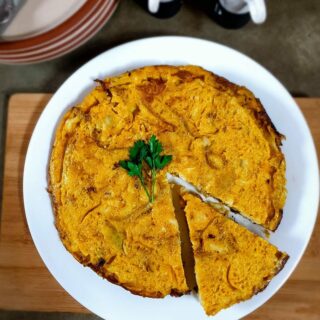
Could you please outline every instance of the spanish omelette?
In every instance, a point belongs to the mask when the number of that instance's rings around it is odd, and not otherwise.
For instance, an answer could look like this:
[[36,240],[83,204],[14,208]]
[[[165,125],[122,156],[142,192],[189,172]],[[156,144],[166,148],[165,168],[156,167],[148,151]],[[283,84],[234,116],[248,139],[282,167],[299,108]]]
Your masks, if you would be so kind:
[[[248,90],[196,66],[152,66],[142,68],[103,80],[82,102],[66,113],[56,132],[49,165],[49,190],[52,196],[57,228],[65,247],[82,263],[90,267],[104,277],[139,295],[154,297],[162,297],[168,294],[180,295],[188,291],[181,259],[179,228],[175,218],[169,187],[165,177],[166,172],[180,176],[196,186],[199,191],[216,198],[255,222],[274,231],[280,222],[286,195],[285,184],[285,160],[280,148],[282,135],[277,132],[258,99]],[[129,147],[136,141],[149,139],[154,134],[163,143],[165,153],[173,155],[173,160],[157,180],[155,204],[150,205],[139,183],[120,168],[117,162],[127,157]]]

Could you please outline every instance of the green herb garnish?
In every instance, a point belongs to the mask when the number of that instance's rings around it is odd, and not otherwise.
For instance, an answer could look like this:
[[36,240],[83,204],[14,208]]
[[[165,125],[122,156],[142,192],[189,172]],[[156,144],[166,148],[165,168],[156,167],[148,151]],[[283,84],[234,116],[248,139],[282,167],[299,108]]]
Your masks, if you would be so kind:
[[[153,135],[147,143],[142,140],[136,141],[133,146],[129,150],[129,160],[121,160],[119,163],[120,166],[126,170],[130,176],[137,176],[139,179],[143,188],[145,191],[150,203],[154,201],[155,188],[156,176],[157,171],[164,168],[172,159],[172,155],[160,155],[163,150],[162,145],[158,139]],[[149,192],[146,184],[143,172],[143,161],[147,164],[151,171],[151,191]]]

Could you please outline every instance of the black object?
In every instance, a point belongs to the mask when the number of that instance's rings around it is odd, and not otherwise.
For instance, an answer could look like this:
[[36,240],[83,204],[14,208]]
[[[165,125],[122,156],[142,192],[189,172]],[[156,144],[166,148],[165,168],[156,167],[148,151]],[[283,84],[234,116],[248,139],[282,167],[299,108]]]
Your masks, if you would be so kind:
[[210,17],[217,23],[223,27],[229,29],[235,29],[243,27],[246,24],[250,21],[250,15],[248,11],[248,13],[240,14],[232,13],[222,6],[219,0],[202,0],[202,6],[203,8]]
[[157,13],[151,13],[148,9],[148,0],[135,0],[142,8],[150,14],[158,18],[165,19],[165,18],[169,18],[175,15],[180,9],[182,4],[182,0],[173,0],[169,2],[161,3],[160,4],[159,9]]

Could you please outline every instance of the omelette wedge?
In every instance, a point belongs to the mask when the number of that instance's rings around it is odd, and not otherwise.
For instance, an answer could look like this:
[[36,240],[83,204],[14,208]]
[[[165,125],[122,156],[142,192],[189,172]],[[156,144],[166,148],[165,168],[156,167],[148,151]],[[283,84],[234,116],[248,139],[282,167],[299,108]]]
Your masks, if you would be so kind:
[[226,217],[209,204],[203,202],[195,196],[190,194],[184,194],[183,198],[186,202],[185,211],[195,258],[195,273],[199,291],[200,300],[207,315],[214,315],[222,309],[226,308],[238,302],[246,300],[250,298],[255,294],[263,290],[274,276],[283,268],[288,258],[287,254],[279,251],[276,247]]

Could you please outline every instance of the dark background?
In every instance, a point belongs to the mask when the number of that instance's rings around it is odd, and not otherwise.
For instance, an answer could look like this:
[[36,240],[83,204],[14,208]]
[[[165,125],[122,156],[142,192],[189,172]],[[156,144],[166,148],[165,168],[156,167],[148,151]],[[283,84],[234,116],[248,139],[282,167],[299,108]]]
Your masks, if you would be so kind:
[[[166,20],[160,20],[149,15],[145,12],[132,0],[122,0],[113,16],[105,26],[89,41],[79,48],[63,57],[47,62],[22,66],[0,65],[0,185],[2,187],[3,157],[6,115],[6,105],[10,95],[17,92],[55,92],[63,82],[67,78],[83,64],[100,53],[119,44],[140,38],[161,35],[183,35],[197,37],[210,40],[227,45],[246,54],[267,68],[285,85],[293,96],[319,96],[320,90],[320,0],[267,0],[267,8],[268,14],[267,21],[262,25],[255,25],[251,22],[241,29],[235,30],[226,30],[214,23],[208,16],[195,6],[196,1],[186,0],[178,15]],[[99,318],[93,315],[28,313],[20,312],[0,311],[0,319],[58,319],[72,319],[86,320]]]

